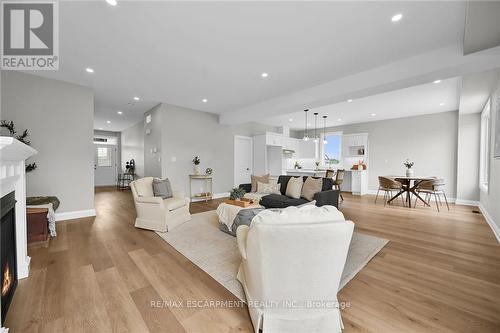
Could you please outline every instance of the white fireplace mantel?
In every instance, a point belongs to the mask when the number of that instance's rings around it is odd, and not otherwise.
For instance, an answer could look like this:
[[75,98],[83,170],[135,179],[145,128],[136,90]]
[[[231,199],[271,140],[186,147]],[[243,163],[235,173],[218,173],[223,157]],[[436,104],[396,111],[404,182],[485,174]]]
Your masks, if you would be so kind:
[[25,165],[25,160],[31,156],[37,154],[37,151],[31,147],[11,137],[0,136],[0,198],[11,192],[15,191],[16,206],[15,210],[16,218],[16,243],[17,265],[18,279],[26,278],[29,274],[29,268],[30,258],[27,254],[27,238],[26,215],[26,188]]

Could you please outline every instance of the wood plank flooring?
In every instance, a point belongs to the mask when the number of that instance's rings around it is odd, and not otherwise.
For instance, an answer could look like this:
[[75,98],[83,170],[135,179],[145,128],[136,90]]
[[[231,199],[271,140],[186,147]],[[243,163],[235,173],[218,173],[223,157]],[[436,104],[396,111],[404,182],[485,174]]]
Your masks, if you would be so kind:
[[[214,308],[178,307],[173,301],[237,300],[232,294],[152,232],[134,228],[135,211],[130,193],[106,188],[96,190],[97,217],[57,223],[58,238],[51,239],[47,247],[29,248],[29,254],[32,258],[30,277],[20,281],[4,325],[13,333],[22,332],[252,332],[253,328],[245,307],[218,307]],[[340,208],[347,218],[355,222],[357,231],[389,239],[390,243],[339,293],[340,300],[351,304],[342,313],[346,332],[500,332],[500,247],[482,216],[473,212],[473,207],[451,205],[451,211],[436,212],[435,207],[410,209],[396,205],[384,207],[381,202],[375,205],[373,196],[355,197],[346,194]],[[215,209],[220,200],[191,204],[191,213],[197,213]]]

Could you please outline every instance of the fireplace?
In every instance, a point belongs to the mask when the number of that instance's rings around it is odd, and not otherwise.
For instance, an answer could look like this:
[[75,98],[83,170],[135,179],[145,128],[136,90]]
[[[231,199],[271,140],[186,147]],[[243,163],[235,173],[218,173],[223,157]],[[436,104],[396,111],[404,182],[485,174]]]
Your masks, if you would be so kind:
[[15,192],[11,192],[0,199],[1,223],[1,252],[0,269],[1,279],[0,283],[1,289],[1,310],[2,326],[5,319],[9,306],[11,302],[18,282],[16,248],[16,237],[15,228],[16,224],[15,219],[15,206],[16,202],[15,197]]

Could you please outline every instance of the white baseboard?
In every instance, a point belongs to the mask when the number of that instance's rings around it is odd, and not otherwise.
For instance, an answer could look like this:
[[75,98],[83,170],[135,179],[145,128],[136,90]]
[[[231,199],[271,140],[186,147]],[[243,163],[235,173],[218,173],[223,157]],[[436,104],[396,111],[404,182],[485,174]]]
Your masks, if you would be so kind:
[[492,230],[499,243],[500,243],[500,228],[495,222],[492,217],[487,211],[481,202],[480,204],[479,202],[479,209],[484,217],[486,221]]
[[[473,206],[478,207],[479,205],[479,201],[468,200],[462,199],[456,199],[454,200],[455,204],[462,205]],[[451,199],[450,200],[451,202]]]
[[96,212],[95,209],[88,209],[90,210],[73,211],[67,212],[55,213],[55,220],[58,221],[68,220],[73,219],[89,217],[96,216]]
[[[220,198],[229,197],[229,192],[225,192],[221,193],[217,193],[212,196],[212,199],[216,199]],[[205,201],[205,199],[203,198],[195,198],[190,200],[192,201],[190,202],[194,202]]]

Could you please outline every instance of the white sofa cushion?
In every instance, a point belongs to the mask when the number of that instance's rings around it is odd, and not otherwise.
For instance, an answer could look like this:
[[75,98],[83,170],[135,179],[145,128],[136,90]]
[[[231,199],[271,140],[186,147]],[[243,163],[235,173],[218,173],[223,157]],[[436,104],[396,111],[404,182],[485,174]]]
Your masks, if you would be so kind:
[[303,178],[301,177],[291,177],[288,182],[286,189],[285,195],[291,198],[298,199],[301,197],[302,188],[303,184]]
[[170,211],[177,209],[186,205],[186,201],[184,198],[172,197],[173,198],[168,198],[163,200],[165,208]]
[[143,197],[154,197],[153,188],[153,184],[152,186],[153,181],[153,177],[147,177],[136,180],[134,183],[135,189],[137,193],[138,196]]

